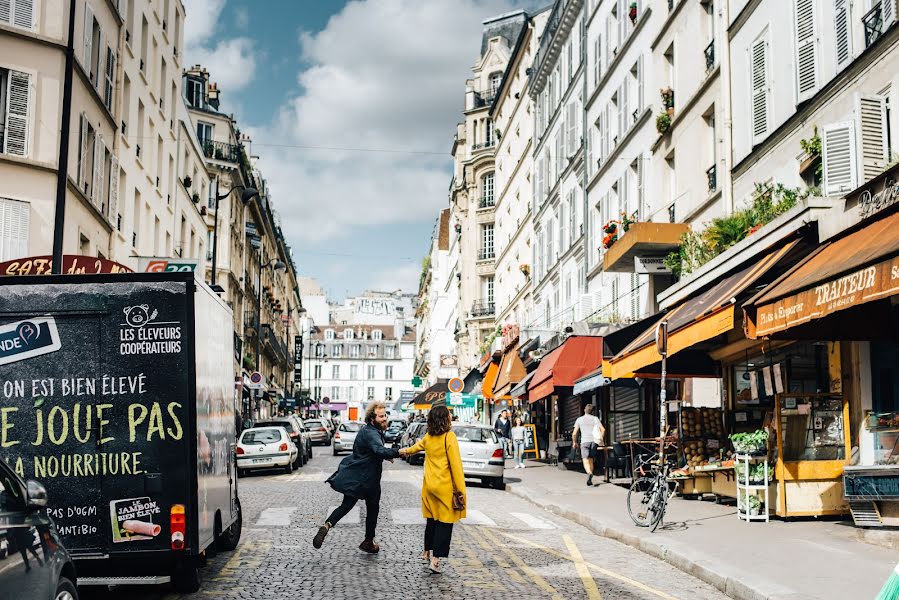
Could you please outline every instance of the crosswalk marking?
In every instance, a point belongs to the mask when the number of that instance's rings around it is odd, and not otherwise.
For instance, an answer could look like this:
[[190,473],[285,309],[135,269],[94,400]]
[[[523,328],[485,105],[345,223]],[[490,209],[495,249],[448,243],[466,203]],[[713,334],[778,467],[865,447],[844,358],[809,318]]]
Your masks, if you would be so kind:
[[[357,524],[361,521],[360,512],[360,508],[357,503],[340,521],[341,524]],[[327,513],[329,515],[339,506],[329,506]]]
[[558,528],[553,523],[527,513],[511,512],[510,515],[523,522],[528,527],[532,529],[548,530]]
[[276,526],[289,526],[292,513],[296,511],[298,507],[275,507],[266,509],[261,512],[256,524],[257,527]]
[[394,524],[403,525],[419,525],[424,524],[425,520],[423,516],[420,508],[400,508],[391,510],[391,519]]
[[466,513],[466,517],[460,522],[465,525],[481,525],[491,527],[496,527],[497,525],[494,521],[482,512],[478,510],[474,510],[468,509]]

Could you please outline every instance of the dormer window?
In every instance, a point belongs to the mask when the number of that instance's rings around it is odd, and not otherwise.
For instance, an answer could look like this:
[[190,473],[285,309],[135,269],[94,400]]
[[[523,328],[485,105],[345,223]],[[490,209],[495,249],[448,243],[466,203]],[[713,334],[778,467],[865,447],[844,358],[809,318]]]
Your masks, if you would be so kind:
[[331,329],[329,329],[325,331],[325,339],[329,341],[334,340],[335,338],[335,331]]
[[346,340],[352,340],[354,336],[354,333],[352,329],[345,329],[343,333],[343,338]]
[[186,81],[186,99],[191,106],[197,108],[205,108],[205,97],[203,81],[188,77]]
[[372,331],[372,340],[379,341],[383,340],[383,334],[381,330],[376,329]]

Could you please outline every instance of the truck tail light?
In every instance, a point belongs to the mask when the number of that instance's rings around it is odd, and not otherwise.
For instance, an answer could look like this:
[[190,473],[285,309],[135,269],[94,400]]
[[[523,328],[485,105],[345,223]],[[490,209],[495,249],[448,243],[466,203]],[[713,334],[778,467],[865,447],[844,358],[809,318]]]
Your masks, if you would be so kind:
[[504,453],[503,449],[497,449],[492,453],[492,458],[504,458]]
[[288,450],[288,446],[287,443],[281,443],[278,450],[283,452]]
[[170,513],[171,550],[183,550],[185,546],[186,523],[185,506],[182,504],[175,504],[171,506]]
[[244,451],[242,447],[238,446],[236,449],[236,454],[239,455],[244,455],[245,452]]

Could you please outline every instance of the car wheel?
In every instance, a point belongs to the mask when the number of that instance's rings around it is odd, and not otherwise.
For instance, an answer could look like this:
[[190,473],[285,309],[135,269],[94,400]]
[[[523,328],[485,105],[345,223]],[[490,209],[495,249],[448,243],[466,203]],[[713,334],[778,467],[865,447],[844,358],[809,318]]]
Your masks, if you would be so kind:
[[246,476],[246,474],[244,470],[239,468],[238,467],[236,471],[237,475],[237,478],[242,478]]
[[58,582],[54,597],[54,600],[78,600],[78,596],[77,589],[71,581],[65,577],[61,576]]
[[221,534],[217,541],[218,549],[224,551],[231,551],[235,550],[239,542],[242,532],[242,511],[239,499],[235,499],[235,505],[237,514],[237,518],[231,526]]
[[335,446],[333,449],[333,454],[334,456],[338,456],[339,454],[339,452]]
[[293,471],[293,462],[289,461],[287,465],[285,466],[283,470],[284,474],[291,474]]
[[201,583],[200,569],[196,566],[188,566],[176,569],[172,576],[172,582],[176,590],[183,593],[195,593],[200,589]]
[[491,483],[491,488],[499,490],[504,490],[504,481],[502,476],[498,477],[492,478]]
[[313,457],[313,451],[311,442],[307,444],[307,461],[310,461]]

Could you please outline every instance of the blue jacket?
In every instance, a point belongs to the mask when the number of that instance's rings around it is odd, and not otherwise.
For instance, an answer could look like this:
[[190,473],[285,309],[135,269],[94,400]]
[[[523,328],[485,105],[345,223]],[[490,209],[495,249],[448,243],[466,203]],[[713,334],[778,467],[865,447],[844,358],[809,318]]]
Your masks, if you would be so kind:
[[353,453],[342,460],[336,472],[329,477],[327,481],[335,491],[357,499],[362,499],[379,496],[381,490],[380,485],[383,461],[400,457],[398,449],[384,447],[384,433],[373,425],[367,424],[360,430],[355,439],[353,447]]

